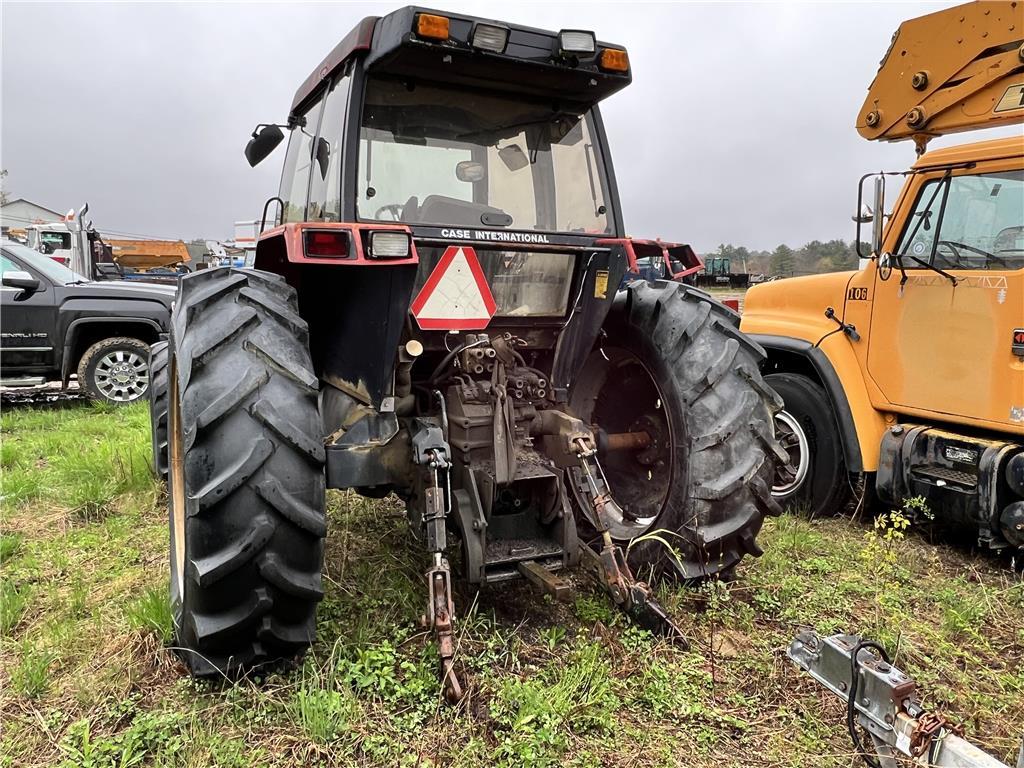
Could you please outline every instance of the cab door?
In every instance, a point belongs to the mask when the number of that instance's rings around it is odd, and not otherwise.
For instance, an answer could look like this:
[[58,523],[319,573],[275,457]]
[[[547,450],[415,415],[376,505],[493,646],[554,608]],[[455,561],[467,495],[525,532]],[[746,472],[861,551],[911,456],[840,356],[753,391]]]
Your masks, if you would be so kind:
[[27,375],[46,375],[56,368],[57,343],[56,336],[56,310],[53,284],[42,275],[16,259],[7,251],[0,251],[0,272],[27,272],[39,281],[39,290],[24,298],[20,289],[0,286],[0,375],[5,378],[14,378]]
[[907,201],[901,229],[891,232],[885,249],[901,258],[890,257],[891,272],[884,266],[877,272],[868,355],[868,372],[887,402],[879,406],[913,415],[1024,433],[1024,353],[1014,341],[1024,329],[1024,175],[1018,157],[1014,163],[990,163],[973,168],[914,175]]

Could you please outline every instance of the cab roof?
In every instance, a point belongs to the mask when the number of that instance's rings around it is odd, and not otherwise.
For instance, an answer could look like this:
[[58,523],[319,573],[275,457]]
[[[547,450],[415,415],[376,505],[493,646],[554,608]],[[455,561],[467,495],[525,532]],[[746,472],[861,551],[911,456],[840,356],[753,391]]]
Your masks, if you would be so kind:
[[921,156],[912,166],[916,170],[932,167],[1024,156],[1024,134],[1018,136],[1014,136],[941,148],[930,151]]
[[[589,103],[595,103],[629,84],[632,78],[627,62],[625,70],[604,67],[599,61],[607,49],[625,52],[622,46],[602,42],[593,35],[593,51],[588,53],[561,53],[560,33],[468,15],[408,5],[381,17],[366,17],[354,27],[301,84],[294,96],[291,113],[298,114],[322,85],[350,59],[363,55],[368,70],[387,75],[483,87],[489,90],[512,91]],[[447,40],[419,36],[416,19],[423,14],[446,18],[450,31]],[[501,51],[478,46],[472,41],[475,30],[479,25],[506,31],[505,46]]]

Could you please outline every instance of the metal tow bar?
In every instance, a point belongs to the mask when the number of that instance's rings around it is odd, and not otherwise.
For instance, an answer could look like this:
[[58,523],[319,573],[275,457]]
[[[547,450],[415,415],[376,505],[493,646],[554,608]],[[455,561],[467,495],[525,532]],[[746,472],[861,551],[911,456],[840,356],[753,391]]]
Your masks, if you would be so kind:
[[[878,644],[855,635],[837,634],[823,638],[809,629],[799,632],[786,653],[801,669],[847,703],[847,726],[859,756],[871,768],[894,768],[906,764],[905,755],[914,765],[938,768],[1010,768],[962,737],[962,730],[948,722],[941,714],[924,710],[917,695],[917,685],[913,679],[891,664]],[[871,737],[870,749],[862,743],[855,726],[861,726]],[[1024,744],[1015,766],[1024,768]]]
[[450,565],[442,553],[447,538],[445,521],[449,510],[446,499],[450,499],[450,487],[447,494],[440,484],[438,474],[444,470],[447,485],[449,464],[443,451],[431,448],[427,452],[433,479],[433,485],[425,489],[425,507],[423,519],[426,528],[428,548],[432,553],[433,563],[426,573],[428,588],[427,612],[421,620],[424,626],[432,631],[437,639],[443,692],[448,703],[456,703],[462,699],[465,691],[454,667],[455,648],[454,625],[454,607],[452,595]]
[[[635,578],[627,565],[624,552],[612,539],[605,519],[606,507],[616,505],[610,494],[608,482],[597,458],[596,448],[586,439],[581,437],[576,439],[577,455],[589,492],[590,501],[594,511],[593,520],[602,537],[602,547],[599,553],[581,543],[581,561],[616,603],[635,622],[649,631],[662,635],[675,644],[685,647],[689,645],[680,630],[656,600],[649,585]],[[596,471],[591,471],[591,462]]]

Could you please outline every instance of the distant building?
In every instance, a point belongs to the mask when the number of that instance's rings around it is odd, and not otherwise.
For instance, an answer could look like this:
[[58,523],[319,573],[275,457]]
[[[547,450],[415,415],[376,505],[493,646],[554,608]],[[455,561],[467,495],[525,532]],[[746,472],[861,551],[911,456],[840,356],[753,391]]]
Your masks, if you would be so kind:
[[5,232],[11,229],[22,229],[29,225],[36,223],[47,223],[63,221],[64,215],[22,198],[18,198],[7,203],[0,207],[0,227]]

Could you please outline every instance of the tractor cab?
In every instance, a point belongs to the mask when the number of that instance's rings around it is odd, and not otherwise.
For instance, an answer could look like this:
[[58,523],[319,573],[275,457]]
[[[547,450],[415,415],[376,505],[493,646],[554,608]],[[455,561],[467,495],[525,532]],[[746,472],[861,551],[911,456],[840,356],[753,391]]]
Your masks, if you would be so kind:
[[[597,102],[631,83],[628,55],[622,47],[598,42],[593,32],[578,30],[551,32],[410,6],[382,18],[366,18],[329,54],[297,90],[286,124],[261,126],[246,149],[251,164],[260,161],[289,132],[279,196],[268,203],[254,266],[286,273],[301,293],[318,293],[337,278],[333,270],[326,282],[294,268],[302,263],[365,269],[385,265],[398,268],[360,278],[356,296],[353,281],[327,289],[335,299],[366,304],[367,314],[391,305],[388,319],[355,343],[393,350],[411,307],[388,301],[395,290],[423,300],[412,306],[412,334],[430,353],[445,353],[444,332],[499,328],[518,336],[528,327],[536,342],[552,350],[582,290],[601,300],[602,307],[575,306],[581,343],[564,349],[553,385],[566,396],[570,371],[581,365],[603,316],[640,245],[625,241],[615,181]],[[379,359],[341,384],[378,406],[388,394],[390,361]],[[437,300],[422,291],[445,257],[458,260],[454,270],[481,279],[440,286]],[[670,257],[677,266],[696,269],[700,262],[686,245]],[[668,262],[668,245],[653,250]],[[310,296],[309,307],[331,304]],[[486,283],[482,297],[474,284]]]

